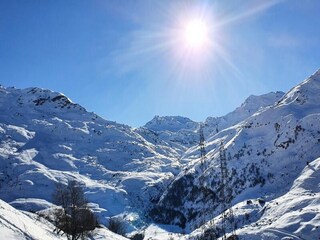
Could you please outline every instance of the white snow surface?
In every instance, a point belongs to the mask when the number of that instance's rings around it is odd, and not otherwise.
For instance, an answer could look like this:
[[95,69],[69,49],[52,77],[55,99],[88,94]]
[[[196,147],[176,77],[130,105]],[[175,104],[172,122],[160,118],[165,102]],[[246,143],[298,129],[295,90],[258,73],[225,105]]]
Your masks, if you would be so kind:
[[[37,214],[17,210],[5,202],[0,199],[0,239],[7,240],[13,239],[18,240],[31,240],[58,240],[67,239],[66,237],[54,233],[54,226],[50,222],[46,220],[42,217]],[[94,239],[102,239],[124,240],[128,238],[126,238],[112,232],[105,228],[96,228],[89,236],[89,238]]]
[[15,209],[4,201],[0,200],[0,239],[39,239],[43,240],[66,239],[53,233],[54,228],[52,224],[45,220],[37,217],[35,214],[29,214],[19,211]]

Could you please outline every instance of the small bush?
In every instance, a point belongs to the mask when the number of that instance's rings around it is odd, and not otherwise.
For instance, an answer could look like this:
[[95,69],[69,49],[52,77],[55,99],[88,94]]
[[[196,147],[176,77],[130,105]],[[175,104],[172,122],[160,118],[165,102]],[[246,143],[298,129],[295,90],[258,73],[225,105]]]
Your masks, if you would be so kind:
[[213,227],[214,228],[209,228],[205,230],[202,237],[204,237],[201,239],[206,240],[216,240],[218,238],[217,229]]
[[125,225],[123,220],[118,218],[110,218],[108,226],[108,229],[113,232],[123,236],[125,235],[126,231]]
[[144,238],[144,234],[142,233],[139,233],[135,234],[132,238],[131,236],[131,240],[143,240]]
[[258,201],[260,205],[264,205],[265,204],[265,200],[260,198],[259,197]]

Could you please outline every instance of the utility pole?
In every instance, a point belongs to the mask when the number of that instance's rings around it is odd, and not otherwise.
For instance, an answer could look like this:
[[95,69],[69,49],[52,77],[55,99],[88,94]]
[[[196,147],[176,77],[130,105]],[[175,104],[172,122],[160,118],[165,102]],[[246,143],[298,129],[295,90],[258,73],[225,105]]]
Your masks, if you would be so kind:
[[229,180],[227,164],[226,152],[225,151],[223,142],[222,141],[220,147],[219,151],[220,159],[221,181],[221,193],[220,193],[222,204],[222,240],[226,240],[227,239],[226,232],[229,228],[231,231],[231,237],[233,238],[227,238],[229,239],[231,239],[236,240],[237,238],[235,230],[235,222],[231,203],[232,195],[232,191],[230,187]]

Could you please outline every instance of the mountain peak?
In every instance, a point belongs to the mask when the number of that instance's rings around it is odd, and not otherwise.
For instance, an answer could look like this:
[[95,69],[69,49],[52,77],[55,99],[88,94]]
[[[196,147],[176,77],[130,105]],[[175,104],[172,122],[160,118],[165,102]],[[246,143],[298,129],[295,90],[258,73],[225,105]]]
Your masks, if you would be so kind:
[[320,68],[313,74],[312,75],[311,77],[320,77]]
[[152,120],[147,123],[146,123],[144,127],[154,131],[168,131],[175,132],[179,131],[183,129],[187,129],[194,128],[198,126],[198,123],[197,123],[186,117],[178,116],[160,116],[156,115]]
[[8,110],[14,108],[17,110],[17,114],[23,115],[27,111],[31,113],[39,112],[51,114],[57,114],[59,113],[64,114],[73,112],[78,111],[82,113],[87,112],[86,109],[78,104],[74,103],[67,97],[63,94],[58,92],[51,91],[51,90],[34,87],[22,89],[18,89],[13,87],[7,87],[1,86],[0,91],[0,97],[1,99],[0,103],[0,107],[4,108]]
[[[36,106],[38,106],[50,104],[54,105],[55,108],[63,108],[80,107],[79,105],[74,103],[67,97],[63,94],[58,92],[54,92],[50,90],[35,87],[33,88],[28,88],[21,91],[25,92],[27,96],[26,99],[28,102],[32,102]],[[82,110],[84,110],[83,107]]]
[[252,95],[247,98],[241,105],[241,106],[237,108],[233,111],[229,113],[224,116],[218,117],[208,117],[205,122],[207,126],[216,127],[211,133],[216,133],[223,129],[230,127],[242,121],[256,113],[259,109],[267,107],[273,105],[277,102],[283,97],[284,93],[280,91],[276,92],[271,92],[266,94],[260,95]]
[[318,103],[320,100],[319,94],[317,94],[320,90],[320,69],[313,74],[308,78],[303,81],[303,82],[292,88],[289,92],[285,94],[281,100],[278,103],[279,106],[284,105],[286,105],[290,103],[294,103],[294,105],[300,104],[298,105],[313,104]]
[[[251,110],[251,112],[254,110],[256,111],[257,110],[261,107],[265,107],[274,103],[275,103],[276,99],[278,99],[282,97],[285,93],[280,91],[276,91],[278,92],[271,92],[266,94],[258,95],[250,95],[244,102],[241,106],[241,108],[247,108],[247,110]],[[252,108],[254,108],[253,109],[249,109]]]

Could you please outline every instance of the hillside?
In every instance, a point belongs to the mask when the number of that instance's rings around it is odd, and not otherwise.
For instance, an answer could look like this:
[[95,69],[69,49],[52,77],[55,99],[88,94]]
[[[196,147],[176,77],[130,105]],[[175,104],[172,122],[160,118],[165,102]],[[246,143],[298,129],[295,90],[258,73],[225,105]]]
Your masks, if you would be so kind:
[[[40,212],[53,207],[52,194],[57,183],[65,184],[70,180],[76,180],[83,185],[91,207],[97,214],[101,223],[107,224],[110,217],[118,216],[125,220],[128,233],[144,229],[147,238],[158,239],[196,239],[207,229],[213,227],[207,224],[212,220],[219,228],[221,213],[221,193],[219,150],[222,143],[226,152],[234,215],[238,223],[238,234],[245,239],[259,239],[260,234],[274,240],[291,235],[297,239],[312,239],[319,236],[320,181],[319,172],[320,140],[320,70],[286,93],[278,92],[248,97],[241,106],[225,116],[207,118],[203,123],[205,140],[206,158],[201,162],[199,148],[199,123],[180,116],[155,117],[143,127],[135,128],[106,120],[74,103],[63,94],[38,88],[19,89],[0,86],[0,200],[3,217],[0,222],[0,231],[23,240],[27,234],[34,236],[38,231],[49,239],[58,237],[50,233],[51,226],[45,223],[34,229],[35,215],[26,212]],[[107,230],[101,230],[93,239],[102,239]],[[20,231],[22,222],[27,227],[25,231]],[[14,222],[18,218],[21,223]]]
[[[54,226],[50,222],[39,216],[39,214],[29,213],[31,212],[18,211],[8,204],[1,200],[0,201],[0,239],[23,239],[46,240],[55,240],[68,239],[64,236],[57,235],[53,232]],[[90,237],[97,239],[107,239],[122,240],[127,239],[123,237],[113,233],[105,228],[100,228],[92,232]]]
[[[229,172],[229,183],[232,188],[232,204],[236,205],[249,199],[256,199],[261,198],[268,203],[288,193],[294,183],[301,175],[305,167],[320,156],[320,133],[319,129],[320,109],[319,103],[320,91],[320,70],[284,95],[281,99],[270,106],[260,109],[250,117],[239,123],[210,136],[207,140],[206,147],[208,153],[204,162],[200,161],[197,146],[190,148],[184,157],[183,161],[192,163],[175,179],[166,192],[162,195],[152,213],[155,220],[169,224],[175,223],[191,231],[196,229],[209,220],[216,217],[221,213],[220,180],[219,146],[223,142],[227,156]],[[311,186],[311,191],[319,194],[319,185]],[[260,218],[254,218],[246,224],[256,223]],[[275,219],[270,219],[270,225]]]
[[[157,188],[165,187],[167,183],[180,168],[170,148],[162,148],[158,152],[156,146],[148,142],[138,134],[130,127],[105,120],[93,113],[88,112],[82,107],[74,103],[62,94],[37,88],[21,89],[0,87],[0,140],[0,157],[1,179],[0,198],[8,202],[16,201],[22,198],[41,199],[51,202],[53,189],[57,182],[65,183],[69,180],[74,179],[86,186],[86,196],[94,203],[103,223],[108,217],[124,213],[129,210],[132,203],[139,204],[146,187],[150,189],[157,184]],[[24,206],[21,200],[19,204],[20,209],[37,211],[48,206],[44,204],[30,204],[30,199]]]

